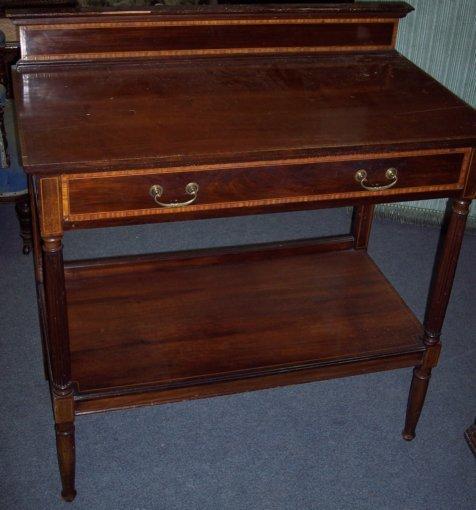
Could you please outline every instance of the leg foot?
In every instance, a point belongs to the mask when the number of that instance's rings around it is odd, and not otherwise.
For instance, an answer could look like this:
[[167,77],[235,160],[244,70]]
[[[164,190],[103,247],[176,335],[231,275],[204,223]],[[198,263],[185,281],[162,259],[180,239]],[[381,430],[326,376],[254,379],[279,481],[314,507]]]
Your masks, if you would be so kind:
[[62,484],[62,498],[66,501],[73,501],[76,495],[75,484],[75,448],[74,423],[61,423],[55,425],[57,451],[58,461]]
[[473,454],[476,456],[476,420],[475,420],[474,424],[468,428],[465,432],[465,438]]
[[421,412],[424,403],[431,374],[431,369],[425,369],[421,367],[416,367],[413,372],[413,376],[409,395],[407,409],[405,425],[402,435],[403,439],[410,441],[415,438],[415,431]]
[[67,502],[71,502],[75,499],[76,495],[76,491],[75,490],[70,493],[65,493],[65,491],[62,491],[61,494],[62,499]]

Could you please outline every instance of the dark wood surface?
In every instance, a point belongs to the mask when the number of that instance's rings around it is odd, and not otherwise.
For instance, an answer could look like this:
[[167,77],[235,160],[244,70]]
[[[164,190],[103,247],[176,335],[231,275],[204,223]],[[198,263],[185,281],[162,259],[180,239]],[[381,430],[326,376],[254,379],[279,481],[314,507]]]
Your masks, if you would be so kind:
[[372,373],[387,370],[401,369],[421,364],[422,352],[415,351],[407,354],[389,354],[373,359],[355,359],[351,361],[323,363],[313,368],[304,368],[299,370],[285,371],[250,377],[242,377],[238,379],[195,384],[156,390],[144,388],[139,391],[125,391],[110,393],[79,395],[75,395],[75,413],[79,415],[157,404],[246,392],[295,384],[299,384],[322,380]]
[[148,261],[143,264],[106,264],[105,268],[66,269],[67,300],[69,313],[72,377],[79,393],[139,385],[168,385],[193,380],[226,379],[308,367],[331,361],[377,358],[382,355],[423,351],[421,326],[364,252],[347,251],[301,255],[296,248],[294,254],[270,258],[266,251],[259,256],[241,251],[239,256],[194,256],[185,259]]
[[204,2],[198,5],[184,5],[170,6],[160,5],[143,8],[139,7],[132,10],[124,6],[116,9],[91,7],[70,9],[59,12],[53,9],[15,10],[11,17],[22,22],[28,18],[28,23],[43,24],[45,20],[58,18],[69,19],[67,23],[75,23],[80,20],[99,17],[103,20],[118,19],[126,20],[131,19],[149,19],[153,16],[169,19],[178,17],[183,20],[185,16],[191,19],[207,18],[212,19],[226,19],[232,16],[238,15],[245,18],[251,16],[281,18],[287,18],[297,16],[303,17],[338,18],[366,18],[391,19],[402,18],[415,9],[404,1],[382,2],[352,2],[340,1],[311,3],[297,2],[262,2],[257,1],[240,3],[221,1],[217,4],[210,0],[208,3]]
[[[140,26],[122,27],[119,39],[116,31],[93,27],[81,30],[59,29],[46,27],[31,34],[25,47],[24,60],[60,60],[86,58],[97,55],[103,58],[121,56],[125,53],[133,53],[138,56],[153,55],[157,56],[168,55],[207,54],[224,48],[237,53],[249,53],[249,48],[258,53],[274,48],[278,51],[297,52],[294,48],[301,52],[306,49],[311,52],[330,47],[355,47],[363,49],[384,49],[392,46],[394,26],[392,19],[382,23],[367,22],[330,24],[306,23],[298,26],[292,23],[253,25],[238,24],[234,25],[191,25],[185,32],[182,26],[160,24],[156,26]],[[96,42],[91,46],[91,38]]]
[[[6,95],[10,100],[13,96],[12,69],[20,57],[20,46],[18,41],[13,41],[9,40],[0,44],[0,82],[6,89]],[[25,194],[15,198],[15,209],[20,228],[20,233],[23,243],[23,247],[22,251],[26,256],[30,253],[32,245],[32,219],[30,205],[30,199],[27,192]],[[75,6],[76,0],[2,0],[0,3],[0,17],[5,16],[5,8],[11,13],[20,7],[23,11],[33,9],[42,6],[50,9],[70,7]],[[7,141],[3,124],[3,111],[0,111],[0,129],[4,142],[5,148],[7,149]],[[9,154],[7,150],[7,162],[9,158]]]
[[415,436],[415,431],[425,399],[433,368],[437,365],[441,347],[440,342],[441,331],[450,297],[469,210],[470,201],[464,200],[453,200],[450,204],[448,215],[448,220],[443,229],[441,237],[429,295],[424,323],[424,335],[423,339],[426,349],[422,365],[414,368],[413,377],[408,401],[406,419],[403,434],[403,439],[412,440]]
[[470,146],[476,141],[476,116],[472,109],[403,57],[395,53],[373,55],[352,54],[329,57],[255,60],[247,59],[153,64],[60,69],[54,67],[47,73],[33,71],[17,75],[17,108],[24,166],[27,172],[57,172],[150,166],[177,163],[215,162],[329,154],[345,151],[379,151],[412,146]]
[[[358,4],[320,7],[227,6],[169,9],[117,14],[92,12],[30,15],[28,20],[18,18],[24,51],[15,76],[19,137],[35,215],[35,268],[64,499],[71,501],[75,495],[75,414],[238,392],[321,379],[412,366],[414,370],[403,438],[413,439],[433,368],[438,364],[440,335],[453,281],[470,201],[476,194],[476,126],[474,110],[393,50],[398,20],[411,10],[403,3]],[[65,229],[289,210],[340,205],[357,205],[350,235],[258,247],[63,262],[61,241]],[[416,319],[366,253],[375,203],[423,197],[452,197],[452,209],[439,250],[424,327]],[[164,186],[163,202],[181,201],[185,184],[196,181],[200,187],[195,203],[171,210],[153,202],[148,190],[153,183]],[[309,35],[303,26],[319,24],[320,37],[335,37],[336,46],[270,47],[277,42],[275,29],[291,40],[304,42]],[[164,27],[183,28],[183,50],[189,52],[198,40],[188,35],[201,26],[203,55],[174,53]],[[369,185],[386,185],[385,170],[395,166],[399,180],[386,189],[364,189],[355,179],[356,169],[366,169]],[[383,52],[365,46],[374,31],[393,23],[393,35]],[[250,29],[250,46],[232,36],[226,46],[225,26]],[[366,23],[371,27],[362,33],[362,48],[349,39],[346,25]],[[137,23],[160,32],[158,39],[141,46]],[[217,49],[209,43],[208,25],[216,27]],[[41,31],[63,35],[51,46]],[[110,36],[125,29],[130,45]]]
[[[165,172],[161,169],[149,171],[84,174],[74,174],[63,178],[63,207],[66,220],[70,222],[86,220],[141,215],[176,215],[179,219],[180,213],[214,208],[216,213],[231,206],[237,208],[250,205],[265,206],[282,202],[319,201],[356,195],[379,195],[383,200],[386,195],[399,194],[403,196],[409,191],[428,193],[434,191],[462,189],[466,181],[467,153],[450,151],[437,154],[410,153],[406,156],[388,158],[382,155],[367,159],[353,157],[352,159],[303,161],[250,164],[239,167],[210,166],[169,168]],[[385,175],[389,168],[396,169],[398,181],[390,189],[378,192],[363,188],[355,178],[356,172],[364,168],[368,175],[368,185],[390,184]],[[158,199],[163,204],[176,204],[192,199],[186,192],[186,185],[195,182],[199,188],[193,204],[180,208],[168,208],[156,203],[149,192],[152,186],[160,185],[164,191]]]

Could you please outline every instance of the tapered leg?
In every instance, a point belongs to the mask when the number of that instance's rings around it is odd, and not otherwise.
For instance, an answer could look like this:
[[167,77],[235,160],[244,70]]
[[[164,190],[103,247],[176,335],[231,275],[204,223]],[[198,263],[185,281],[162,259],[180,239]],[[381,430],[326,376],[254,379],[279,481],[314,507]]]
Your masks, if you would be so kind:
[[362,205],[354,207],[352,223],[352,234],[354,237],[354,249],[362,249],[366,250],[368,245],[374,214],[374,204]]
[[405,426],[402,435],[405,440],[410,441],[415,438],[415,429],[419,419],[425,399],[431,374],[431,369],[424,369],[421,367],[415,367],[413,371],[413,375],[407,407]]
[[432,369],[437,364],[440,348],[440,336],[446,311],[450,296],[464,232],[467,217],[469,210],[470,201],[464,200],[453,200],[448,224],[441,241],[428,301],[424,325],[424,342],[426,349],[422,365],[414,369],[408,402],[405,425],[402,435],[405,440],[412,440],[415,436],[415,431],[425,399]]
[[62,486],[62,490],[61,494],[63,499],[69,502],[73,500],[76,496],[75,483],[75,433],[74,422],[55,424],[57,454]]
[[15,209],[16,213],[20,226],[20,235],[23,241],[23,253],[26,255],[30,253],[32,245],[32,221],[29,196],[30,195],[26,194],[17,198],[15,205]]

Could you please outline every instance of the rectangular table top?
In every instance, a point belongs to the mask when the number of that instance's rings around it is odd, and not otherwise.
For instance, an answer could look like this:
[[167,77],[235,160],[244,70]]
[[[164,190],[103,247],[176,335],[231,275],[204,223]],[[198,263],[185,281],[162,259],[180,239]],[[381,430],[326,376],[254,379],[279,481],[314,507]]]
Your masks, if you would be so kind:
[[357,54],[357,53],[310,56],[218,58],[126,63],[106,63],[26,67],[16,73],[16,103],[23,164],[27,172],[40,173],[144,167],[182,163],[186,164],[327,155],[335,153],[408,149],[424,147],[473,147],[476,140],[476,115],[474,110],[398,53],[392,52]]

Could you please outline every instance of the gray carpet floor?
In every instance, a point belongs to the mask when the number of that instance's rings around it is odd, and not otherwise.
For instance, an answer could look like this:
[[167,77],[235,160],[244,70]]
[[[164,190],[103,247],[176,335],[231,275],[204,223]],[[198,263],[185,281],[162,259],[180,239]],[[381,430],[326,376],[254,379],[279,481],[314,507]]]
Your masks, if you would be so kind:
[[[22,255],[12,206],[0,205],[0,327],[1,347],[0,370],[0,508],[17,510],[69,508],[78,509],[230,510],[305,509],[476,509],[476,462],[463,438],[464,429],[473,422],[476,412],[475,370],[476,290],[476,235],[467,232],[444,332],[444,347],[439,367],[435,370],[415,441],[407,443],[400,438],[411,371],[407,369],[217,398],[81,417],[77,418],[77,499],[69,506],[60,500],[52,418],[47,387],[43,378],[31,256]],[[263,216],[77,233],[66,235],[66,255],[92,256],[236,244],[346,232],[350,221],[345,211],[337,210]],[[418,317],[422,318],[438,232],[435,228],[403,225],[377,220],[375,224],[369,251]]]

